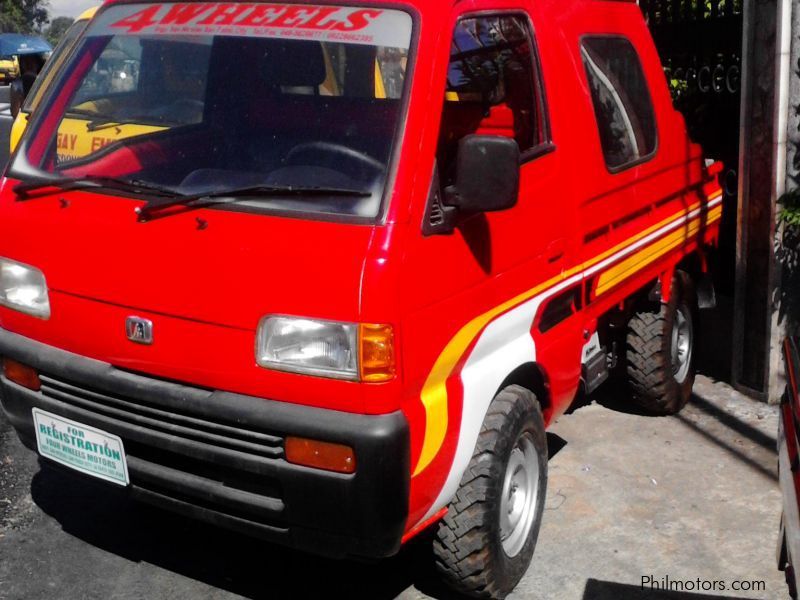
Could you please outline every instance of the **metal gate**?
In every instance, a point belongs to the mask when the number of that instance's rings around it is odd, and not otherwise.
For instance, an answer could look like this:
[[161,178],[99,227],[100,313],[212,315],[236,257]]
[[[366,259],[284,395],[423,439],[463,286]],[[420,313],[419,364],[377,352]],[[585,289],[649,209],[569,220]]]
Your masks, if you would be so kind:
[[684,116],[691,139],[702,146],[706,156],[723,162],[725,166],[721,180],[725,193],[719,250],[711,263],[720,307],[710,322],[707,339],[725,340],[716,350],[708,344],[698,351],[698,360],[703,371],[723,380],[732,381],[732,366],[736,353],[732,341],[732,324],[737,286],[737,245],[738,175],[740,156],[740,137],[743,67],[742,60],[744,17],[743,0],[638,0],[650,29],[661,59],[675,106]]
[[685,116],[693,139],[703,145],[707,155],[726,161],[731,165],[737,165],[738,157],[742,35],[742,0],[641,0],[640,5],[645,15],[664,65],[676,106]]
[[732,296],[734,291],[736,260],[736,223],[741,96],[743,12],[743,0],[639,0],[660,55],[672,93],[675,106],[684,116],[692,139],[703,146],[706,156],[722,161],[727,165],[722,179],[726,194],[725,218],[723,224],[716,286],[721,293]]

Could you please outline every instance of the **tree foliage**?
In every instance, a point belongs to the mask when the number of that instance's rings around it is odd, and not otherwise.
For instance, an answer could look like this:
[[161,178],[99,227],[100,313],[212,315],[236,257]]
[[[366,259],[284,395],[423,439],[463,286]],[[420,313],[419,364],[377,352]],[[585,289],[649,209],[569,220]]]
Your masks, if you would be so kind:
[[74,21],[74,18],[61,16],[53,19],[48,27],[44,30],[44,35],[47,41],[54,47],[55,47]]
[[0,0],[0,33],[24,33],[28,34],[40,31],[48,20],[48,9],[49,0]]

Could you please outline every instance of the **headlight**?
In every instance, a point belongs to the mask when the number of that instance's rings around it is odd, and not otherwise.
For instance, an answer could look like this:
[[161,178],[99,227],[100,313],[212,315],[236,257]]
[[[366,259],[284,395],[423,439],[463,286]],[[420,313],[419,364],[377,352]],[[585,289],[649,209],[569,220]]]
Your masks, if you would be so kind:
[[272,316],[263,319],[259,327],[256,352],[257,363],[261,366],[274,369],[334,378],[354,380],[358,379],[357,325],[353,324],[297,318]]
[[19,311],[47,320],[50,316],[50,308],[47,287],[44,275],[41,271],[33,267],[5,258],[0,258],[0,304]]
[[371,383],[381,383],[395,378],[396,370],[393,328],[389,325],[359,324],[281,316],[271,316],[262,319],[257,333],[256,358],[258,365],[267,368],[304,374]]

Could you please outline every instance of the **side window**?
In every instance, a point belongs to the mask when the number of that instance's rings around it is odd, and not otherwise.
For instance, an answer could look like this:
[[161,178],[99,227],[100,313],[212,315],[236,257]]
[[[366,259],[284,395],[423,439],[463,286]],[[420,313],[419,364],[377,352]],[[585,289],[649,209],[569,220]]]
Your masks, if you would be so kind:
[[656,151],[657,133],[654,112],[651,98],[640,60],[633,45],[624,37],[583,37],[581,52],[587,75],[604,155],[608,168],[613,171],[621,170],[652,155]]
[[471,134],[498,135],[516,139],[523,155],[549,142],[538,63],[531,29],[526,16],[515,14],[463,18],[457,23],[452,41],[439,151],[439,164],[446,180],[460,139]]

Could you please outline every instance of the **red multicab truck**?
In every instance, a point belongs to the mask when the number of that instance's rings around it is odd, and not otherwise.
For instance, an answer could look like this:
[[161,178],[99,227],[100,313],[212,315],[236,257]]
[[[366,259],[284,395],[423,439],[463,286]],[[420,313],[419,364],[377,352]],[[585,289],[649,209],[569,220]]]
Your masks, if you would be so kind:
[[[548,453],[545,430],[580,394],[591,392],[618,370],[630,380],[630,402],[654,414],[675,414],[687,402],[693,382],[693,345],[698,307],[714,301],[705,279],[708,249],[717,242],[722,199],[715,166],[707,166],[672,103],[653,42],[635,2],[576,0],[286,3],[109,2],[100,9],[54,78],[5,173],[0,194],[0,352],[3,359],[2,406],[23,442],[52,462],[122,487],[138,499],[296,548],[335,556],[386,557],[422,531],[432,532],[435,559],[446,582],[477,597],[504,597],[516,585],[531,560],[543,513]],[[87,134],[126,130],[114,141],[75,155],[68,148],[78,122]]]

